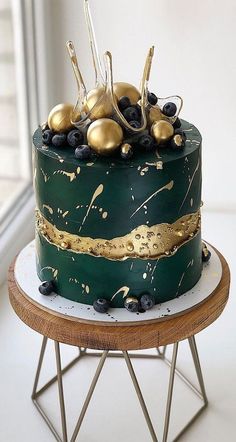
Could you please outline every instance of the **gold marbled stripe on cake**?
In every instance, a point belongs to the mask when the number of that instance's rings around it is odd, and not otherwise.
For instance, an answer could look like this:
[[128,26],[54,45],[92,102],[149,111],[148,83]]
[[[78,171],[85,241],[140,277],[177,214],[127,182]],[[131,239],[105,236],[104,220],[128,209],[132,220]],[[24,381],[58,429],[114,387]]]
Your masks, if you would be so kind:
[[37,230],[44,236],[47,241],[63,250],[67,249],[76,253],[82,253],[114,260],[123,260],[129,258],[152,259],[157,259],[173,255],[181,246],[193,238],[199,232],[201,220],[200,211],[182,216],[172,224],[166,223],[157,224],[149,227],[145,225],[138,226],[129,233],[123,236],[110,239],[85,237],[59,230],[53,225],[41,214],[39,210],[36,210],[36,220]]

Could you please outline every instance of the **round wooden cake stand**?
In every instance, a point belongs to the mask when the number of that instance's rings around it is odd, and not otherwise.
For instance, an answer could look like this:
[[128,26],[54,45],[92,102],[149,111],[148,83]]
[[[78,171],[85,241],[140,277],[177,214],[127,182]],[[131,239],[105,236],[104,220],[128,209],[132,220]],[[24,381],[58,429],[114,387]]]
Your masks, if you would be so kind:
[[[43,335],[43,339],[32,395],[32,400],[41,414],[57,440],[65,442],[69,441],[74,442],[76,439],[93,392],[105,361],[107,357],[124,357],[139,400],[153,441],[167,442],[175,374],[179,376],[203,402],[203,405],[177,436],[174,441],[178,440],[206,407],[208,403],[195,339],[195,335],[215,321],[221,314],[228,300],[230,277],[229,269],[226,261],[222,255],[215,249],[220,259],[222,266],[222,277],[220,283],[210,296],[202,303],[191,310],[172,318],[170,317],[148,324],[109,326],[82,323],[72,318],[64,318],[51,311],[47,311],[39,306],[32,303],[22,292],[16,283],[14,275],[14,263],[10,266],[8,278],[9,294],[11,304],[19,318],[30,327]],[[170,373],[163,434],[158,440],[145,403],[131,361],[131,357],[147,357],[160,359],[170,367]],[[100,357],[98,365],[73,433],[70,439],[68,439],[63,388],[62,375],[79,360],[86,355]],[[58,381],[62,431],[61,437],[38,402],[38,398],[54,381]],[[176,367],[179,341],[188,339],[200,388],[196,388]],[[54,341],[57,369],[57,375],[39,390],[37,388],[48,337]],[[79,355],[68,365],[62,370],[60,352],[60,342],[79,347]],[[156,348],[156,354],[149,355],[128,353],[128,350],[140,350],[150,348]],[[171,361],[166,356],[166,348],[167,344],[174,344]],[[103,350],[98,352],[89,352],[88,349]],[[112,352],[116,349],[120,352]]]

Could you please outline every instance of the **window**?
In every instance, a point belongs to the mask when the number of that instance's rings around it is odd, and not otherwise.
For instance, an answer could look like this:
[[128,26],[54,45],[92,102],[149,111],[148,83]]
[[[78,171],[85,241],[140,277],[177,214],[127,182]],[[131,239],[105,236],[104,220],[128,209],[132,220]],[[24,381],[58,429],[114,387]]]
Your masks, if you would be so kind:
[[[6,270],[7,266],[20,247],[33,236],[33,212],[34,204],[32,182],[31,154],[32,146],[32,135],[40,120],[39,114],[40,110],[38,89],[40,85],[37,73],[37,62],[36,58],[37,48],[35,19],[36,13],[38,27],[43,34],[44,25],[44,1],[38,2],[34,0],[0,0],[0,141],[0,250],[1,272]],[[42,52],[45,49],[40,41]],[[24,237],[26,241],[20,241]],[[42,65],[44,69],[44,60]]]

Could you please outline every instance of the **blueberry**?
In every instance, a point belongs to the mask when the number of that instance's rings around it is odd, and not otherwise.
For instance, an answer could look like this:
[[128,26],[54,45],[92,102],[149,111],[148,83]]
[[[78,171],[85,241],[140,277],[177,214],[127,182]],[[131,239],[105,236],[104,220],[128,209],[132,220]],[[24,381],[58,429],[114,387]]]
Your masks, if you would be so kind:
[[66,143],[66,134],[62,133],[61,133],[54,135],[52,138],[52,144],[56,147],[61,147],[65,145]]
[[146,293],[142,295],[140,299],[140,304],[141,306],[145,311],[152,308],[155,304],[155,299],[153,295],[148,293]]
[[119,101],[118,104],[120,110],[123,111],[127,108],[131,106],[131,103],[129,97],[125,96],[122,96]]
[[162,110],[162,113],[167,116],[169,117],[173,117],[176,114],[177,108],[176,104],[172,102],[167,102],[164,106]]
[[47,130],[43,131],[42,136],[42,140],[43,144],[48,145],[50,145],[51,144],[54,133],[49,129],[45,129]]
[[67,141],[69,145],[73,147],[77,147],[83,143],[83,135],[81,131],[77,129],[73,129],[75,130],[70,131],[67,136]]
[[133,312],[138,312],[140,306],[139,303],[138,299],[135,297],[127,297],[124,302],[124,306],[128,311]]
[[86,160],[90,158],[92,153],[91,148],[87,145],[79,145],[75,150],[75,157],[80,160]]
[[131,120],[133,121],[129,121],[129,125],[134,128],[140,128],[141,126],[140,122],[136,120]]
[[138,120],[139,117],[137,109],[134,107],[130,106],[128,107],[123,111],[123,115],[125,119],[129,122],[130,121],[134,121]]
[[106,313],[108,310],[110,306],[110,301],[104,298],[99,298],[93,302],[93,306],[94,310],[100,313]]
[[148,102],[152,105],[156,105],[158,100],[157,96],[153,93],[149,92],[148,93]]
[[143,148],[147,151],[151,151],[154,146],[155,145],[154,140],[151,136],[147,134],[144,134],[139,137],[138,142],[139,146]]
[[54,283],[51,279],[51,281],[44,281],[39,287],[39,292],[43,295],[47,296],[51,294],[55,289]]
[[176,121],[173,123],[174,130],[175,129],[179,129],[181,126],[181,120],[177,117]]
[[137,105],[132,106],[137,110],[139,118],[141,117],[142,111],[141,113],[141,108],[139,104],[135,104]]

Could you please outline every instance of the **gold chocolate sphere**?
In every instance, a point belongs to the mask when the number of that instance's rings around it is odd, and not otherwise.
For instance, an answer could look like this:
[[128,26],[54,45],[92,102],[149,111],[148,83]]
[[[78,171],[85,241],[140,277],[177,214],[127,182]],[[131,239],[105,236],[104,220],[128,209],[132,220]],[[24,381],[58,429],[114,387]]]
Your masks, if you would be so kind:
[[148,122],[150,126],[155,122],[163,119],[163,117],[160,108],[156,106],[151,106],[150,110],[148,112]]
[[116,96],[118,100],[123,96],[127,96],[130,100],[132,105],[136,104],[139,101],[141,97],[140,93],[136,87],[131,84],[123,82],[115,82],[113,86],[114,93]]
[[139,308],[139,301],[136,297],[132,296],[130,296],[126,298],[124,302],[124,306],[128,311],[133,312],[137,312]]
[[180,134],[176,134],[175,136],[174,134],[173,140],[174,144],[178,147],[182,147],[183,143],[183,139],[181,135]]
[[[74,105],[66,103],[64,104],[59,104],[54,107],[50,112],[48,118],[48,125],[50,129],[56,132],[64,132],[70,130],[73,126],[72,121],[71,123]],[[73,119],[76,121],[79,121],[80,117],[79,111],[75,114],[77,115],[73,115]]]
[[100,118],[102,119],[95,120],[89,127],[87,134],[87,138],[89,146],[95,150],[98,153],[102,155],[109,155],[119,147],[122,141],[123,137],[123,132],[121,126],[116,122],[110,119],[106,118]]
[[[84,107],[85,112],[89,113],[92,109],[90,116],[91,119],[96,119],[108,117],[112,114],[112,110],[113,110],[110,96],[106,93],[104,93],[105,91],[104,85],[96,88],[89,91],[86,97],[86,99]],[[96,105],[97,101],[103,96],[100,103]]]
[[121,156],[124,158],[130,158],[132,156],[133,152],[132,146],[130,144],[126,143],[125,143],[121,145]]
[[174,133],[174,129],[172,125],[168,122],[164,120],[160,120],[158,121],[153,123],[151,130],[152,134],[154,137],[158,145],[159,144],[163,144],[169,140],[173,135]]

